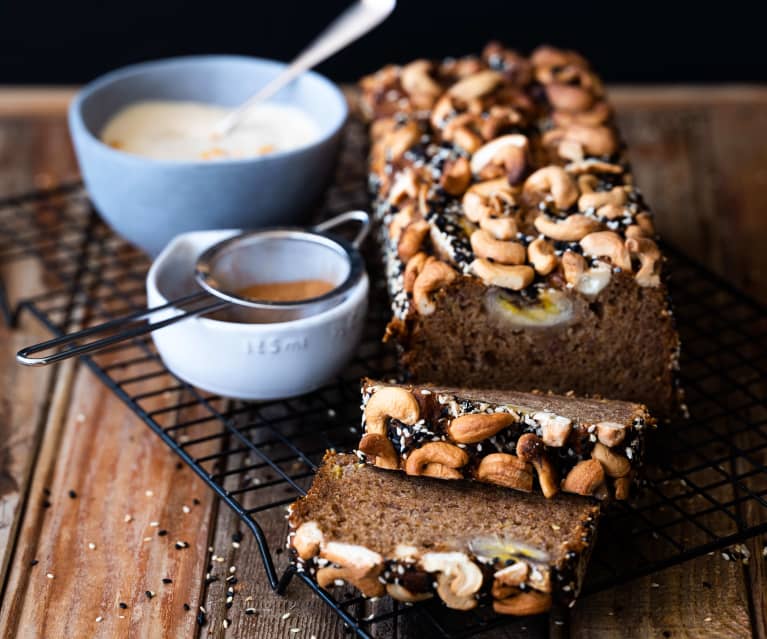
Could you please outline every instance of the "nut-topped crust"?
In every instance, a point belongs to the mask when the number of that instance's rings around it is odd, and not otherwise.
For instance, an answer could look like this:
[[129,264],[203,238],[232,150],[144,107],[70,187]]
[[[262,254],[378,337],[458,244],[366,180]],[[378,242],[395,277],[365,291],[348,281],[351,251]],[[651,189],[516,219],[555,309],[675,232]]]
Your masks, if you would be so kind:
[[[382,468],[404,470],[407,474],[447,479],[472,479],[525,492],[535,491],[550,499],[562,490],[603,499],[627,499],[630,486],[641,464],[646,429],[655,423],[644,406],[630,403],[535,394],[441,388],[432,386],[396,385],[362,379],[363,435],[359,445],[360,458]],[[411,407],[407,414],[408,423],[397,418],[405,405]],[[599,481],[590,481],[596,473]],[[397,405],[385,406],[389,400]]]
[[[370,184],[378,220],[394,317],[387,332],[407,350],[416,342],[425,345],[413,359],[429,349],[418,328],[442,322],[440,308],[450,308],[453,297],[474,297],[479,308],[484,291],[491,297],[499,290],[510,295],[523,310],[501,315],[496,329],[559,329],[581,319],[603,330],[601,300],[647,307],[649,322],[658,326],[656,371],[647,369],[645,388],[634,396],[626,383],[576,386],[567,380],[554,390],[588,392],[643,401],[665,417],[672,414],[678,398],[674,375],[678,362],[678,343],[663,281],[663,256],[656,243],[652,215],[635,183],[602,84],[583,57],[573,52],[542,46],[527,58],[494,42],[480,56],[387,67],[361,81],[363,108],[371,122]],[[401,361],[415,379],[455,383],[463,376],[458,366],[432,376],[435,365],[416,365],[405,355]],[[486,346],[466,349],[466,366],[477,379]],[[567,312],[547,312],[544,299],[559,294],[568,296]],[[543,373],[526,377],[542,387]],[[415,286],[414,273],[425,271],[421,285]],[[636,317],[636,308],[618,313]],[[509,344],[508,352],[519,351],[518,344]],[[530,358],[542,362],[544,352]]]

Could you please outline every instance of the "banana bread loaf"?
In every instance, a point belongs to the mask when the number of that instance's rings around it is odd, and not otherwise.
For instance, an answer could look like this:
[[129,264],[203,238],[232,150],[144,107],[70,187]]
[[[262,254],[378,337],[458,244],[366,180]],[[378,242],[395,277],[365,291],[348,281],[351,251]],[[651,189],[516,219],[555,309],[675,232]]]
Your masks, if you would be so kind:
[[384,471],[359,462],[355,455],[327,452],[308,495],[290,507],[288,543],[298,570],[307,571],[323,588],[348,582],[370,597],[388,594],[401,601],[412,602],[437,595],[450,608],[469,610],[485,600],[499,613],[517,615],[535,614],[546,611],[554,600],[565,605],[575,601],[593,542],[600,508],[591,500],[568,494],[549,501],[539,495],[519,493],[493,486],[463,482],[447,482]]
[[464,387],[550,390],[636,401],[647,405],[657,416],[669,417],[677,405],[676,374],[679,344],[661,271],[663,259],[655,240],[653,217],[635,184],[601,84],[584,59],[575,53],[542,46],[528,58],[491,43],[480,56],[434,62],[419,60],[403,66],[388,66],[361,81],[363,109],[371,121],[370,185],[373,190],[393,314],[386,333],[401,345],[401,363],[410,380]]
[[363,459],[381,468],[401,470],[410,475],[422,475],[446,479],[471,479],[528,492],[539,492],[548,498],[562,491],[600,498],[626,499],[643,455],[645,429],[655,424],[644,406],[626,402],[507,391],[458,389],[432,386],[398,385],[362,379],[363,434],[359,447]]

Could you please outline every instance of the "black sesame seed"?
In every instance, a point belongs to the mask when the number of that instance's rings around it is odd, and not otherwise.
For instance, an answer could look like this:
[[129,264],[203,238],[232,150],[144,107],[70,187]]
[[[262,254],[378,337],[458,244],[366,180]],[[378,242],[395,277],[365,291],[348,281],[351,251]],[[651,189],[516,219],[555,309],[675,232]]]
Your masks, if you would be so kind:
[[198,625],[202,626],[205,625],[206,621],[206,615],[202,612],[201,611],[197,614],[197,618],[196,618]]
[[118,604],[121,609],[127,609],[128,607],[128,605],[124,602],[119,602],[119,604]]
[[188,548],[189,544],[187,542],[183,541],[177,541],[175,544],[176,549],[183,549]]
[[205,579],[206,584],[210,584],[218,581],[218,577],[214,576],[210,576]]
[[155,595],[154,594],[152,591],[147,590],[145,593],[146,597],[151,600]]
[[43,508],[48,508],[51,506],[51,502],[50,501],[46,499],[47,500],[43,500],[42,504]]
[[168,584],[172,583],[172,579],[168,578],[163,578],[162,581],[164,584]]
[[194,505],[199,505],[201,503],[199,499],[194,497],[192,501]]
[[77,493],[73,490],[69,489],[68,494],[71,499],[75,499],[77,497]]
[[232,576],[227,577],[225,581],[229,584],[235,584],[239,581],[237,579],[234,575],[230,575]]
[[254,615],[256,612],[257,611],[253,608],[248,608],[244,611],[246,615]]
[[50,489],[46,488],[43,488],[43,492],[46,496],[50,496],[51,492]]
[[162,529],[157,532],[158,536],[166,536],[168,533],[168,531],[164,529]]
[[40,562],[36,559],[34,559],[30,561],[30,566],[34,566],[38,564]]
[[184,610],[187,611],[191,610],[191,608],[188,603],[184,603],[183,606]]
[[236,531],[231,537],[233,542],[234,542],[238,543],[242,541],[243,537],[243,533],[240,531]]
[[176,469],[180,469],[179,470],[183,468],[183,463],[181,462],[177,462],[176,465]]

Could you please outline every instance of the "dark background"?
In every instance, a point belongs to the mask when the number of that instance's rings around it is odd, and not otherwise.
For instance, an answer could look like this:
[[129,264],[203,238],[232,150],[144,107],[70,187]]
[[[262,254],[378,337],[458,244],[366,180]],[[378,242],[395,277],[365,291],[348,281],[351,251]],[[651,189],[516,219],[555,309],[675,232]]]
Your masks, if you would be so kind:
[[[612,3],[575,0],[569,2],[472,0],[458,2],[427,0],[402,0],[394,15],[374,32],[318,68],[338,81],[350,81],[386,63],[476,52],[492,37],[525,52],[542,42],[577,48],[590,59],[606,80],[613,82],[762,82],[767,80],[767,39],[762,16],[755,12],[764,2],[643,2],[639,0],[616,0]],[[349,0],[281,1],[252,0],[248,2],[205,0],[56,1],[0,0],[0,83],[82,83],[110,69],[133,62],[175,55],[212,52],[238,53],[288,60],[348,4]]]

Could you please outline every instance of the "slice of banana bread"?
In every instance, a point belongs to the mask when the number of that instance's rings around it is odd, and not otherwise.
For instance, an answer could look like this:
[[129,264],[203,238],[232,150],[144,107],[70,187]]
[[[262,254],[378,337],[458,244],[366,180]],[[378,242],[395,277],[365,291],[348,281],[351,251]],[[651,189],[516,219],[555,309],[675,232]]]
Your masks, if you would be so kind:
[[381,468],[402,470],[410,475],[422,475],[446,479],[471,479],[528,492],[539,492],[549,499],[561,491],[599,498],[626,499],[643,457],[645,430],[656,423],[644,406],[627,402],[508,391],[458,389],[432,386],[399,385],[362,379],[362,435],[359,447],[361,458]]
[[543,389],[643,402],[659,417],[671,416],[677,404],[676,374],[679,344],[661,271],[663,258],[655,240],[653,217],[635,183],[600,80],[581,57],[573,52],[541,47],[528,58],[494,44],[480,56],[434,62],[419,60],[403,66],[389,66],[361,81],[363,107],[371,121],[370,177],[393,310],[386,336],[396,338],[401,348],[401,363],[413,381],[477,388]]
[[290,506],[288,543],[298,570],[307,571],[323,588],[348,582],[370,597],[388,594],[401,601],[413,602],[436,595],[450,608],[469,610],[485,600],[499,613],[518,615],[538,614],[549,609],[553,600],[569,605],[577,596],[589,556],[600,511],[596,502],[569,494],[554,501],[493,486],[461,482],[445,482],[384,471],[362,463],[353,455],[327,452],[308,495]]

